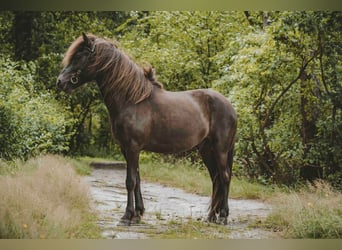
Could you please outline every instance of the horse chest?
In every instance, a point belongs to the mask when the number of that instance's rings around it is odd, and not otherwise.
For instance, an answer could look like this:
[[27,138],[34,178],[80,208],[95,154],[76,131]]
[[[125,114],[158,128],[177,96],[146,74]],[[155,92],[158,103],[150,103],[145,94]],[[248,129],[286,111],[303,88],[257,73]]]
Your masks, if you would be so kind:
[[151,123],[150,119],[149,119],[148,115],[142,116],[135,113],[133,114],[126,114],[121,116],[116,119],[112,119],[112,131],[115,138],[122,144],[127,144],[133,142],[143,144],[150,131]]

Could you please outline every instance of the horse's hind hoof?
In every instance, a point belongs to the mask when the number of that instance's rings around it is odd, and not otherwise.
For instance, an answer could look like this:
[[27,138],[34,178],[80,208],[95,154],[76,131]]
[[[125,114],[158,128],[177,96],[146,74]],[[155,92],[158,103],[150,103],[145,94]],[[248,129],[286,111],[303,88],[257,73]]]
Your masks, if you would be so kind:
[[141,216],[140,215],[136,215],[132,218],[131,223],[138,224],[141,222]]

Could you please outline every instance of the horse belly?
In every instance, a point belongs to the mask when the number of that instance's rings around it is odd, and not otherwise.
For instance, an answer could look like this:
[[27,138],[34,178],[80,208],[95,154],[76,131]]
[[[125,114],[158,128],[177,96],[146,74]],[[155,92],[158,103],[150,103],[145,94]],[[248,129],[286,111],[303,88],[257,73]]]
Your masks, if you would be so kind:
[[172,117],[160,122],[155,125],[151,135],[150,139],[145,147],[146,150],[161,153],[175,153],[187,151],[193,148],[199,144],[207,137],[209,129],[209,123],[205,121],[201,115],[192,115],[191,117],[187,116],[186,119],[176,116]]

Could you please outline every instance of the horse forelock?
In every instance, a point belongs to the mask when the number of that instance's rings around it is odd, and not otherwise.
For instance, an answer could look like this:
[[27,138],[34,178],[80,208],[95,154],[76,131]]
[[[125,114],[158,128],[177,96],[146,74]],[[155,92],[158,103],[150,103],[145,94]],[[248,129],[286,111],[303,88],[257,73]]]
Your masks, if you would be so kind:
[[68,66],[70,64],[73,57],[79,49],[79,48],[83,42],[84,43],[83,39],[82,37],[78,37],[69,47],[67,50],[63,59],[62,64],[64,67]]
[[[69,47],[66,52],[62,61],[62,65],[65,67],[69,65],[70,64],[73,57],[81,48],[84,44],[84,40],[82,36],[79,36]],[[94,35],[90,34],[86,35],[94,42],[97,37]]]

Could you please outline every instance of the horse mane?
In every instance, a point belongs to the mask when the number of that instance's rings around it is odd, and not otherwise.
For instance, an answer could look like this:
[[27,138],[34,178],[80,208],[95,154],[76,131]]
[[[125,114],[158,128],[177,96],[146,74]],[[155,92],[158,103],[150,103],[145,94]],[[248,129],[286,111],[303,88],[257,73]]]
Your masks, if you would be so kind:
[[[62,65],[65,67],[69,65],[70,64],[73,57],[85,44],[82,36],[80,36],[70,45],[66,52],[62,61]],[[96,37],[97,36],[92,35],[88,35],[88,36],[91,41],[95,41]]]
[[[135,63],[129,56],[119,49],[117,43],[106,39],[99,38],[91,34],[87,34],[88,38],[94,43],[95,47],[94,56],[88,68],[90,74],[96,75],[97,79],[100,78],[99,86],[105,99],[112,100],[111,105],[114,100],[120,100],[121,102],[138,103],[144,100],[150,96],[154,87],[163,88],[162,84],[156,80],[154,70],[150,65],[142,67]],[[84,45],[84,41],[82,36],[80,36],[71,44],[66,53],[62,63],[65,67],[70,64],[73,57]]]

